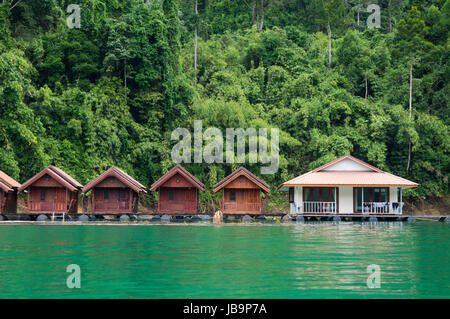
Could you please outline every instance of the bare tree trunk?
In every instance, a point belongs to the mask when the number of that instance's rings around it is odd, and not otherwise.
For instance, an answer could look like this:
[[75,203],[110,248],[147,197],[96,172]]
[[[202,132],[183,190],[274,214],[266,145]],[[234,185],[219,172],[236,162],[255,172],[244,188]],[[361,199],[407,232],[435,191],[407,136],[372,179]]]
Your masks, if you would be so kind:
[[365,100],[367,100],[368,94],[368,85],[367,72],[365,75]]
[[[14,9],[18,4],[22,2],[22,0],[19,0],[13,4],[13,0],[10,1],[12,6],[11,5],[10,10]],[[5,3],[5,2],[6,1],[2,2]]]
[[[412,117],[412,87],[413,89],[412,83],[413,77],[412,79],[413,73],[412,75],[413,69],[413,61],[411,58],[410,65],[410,74],[409,93],[409,114],[411,119]],[[407,172],[409,171],[411,159],[411,151],[412,145],[411,136],[409,139],[408,155]]]
[[358,9],[357,16],[357,29],[359,32],[360,28],[360,13]]
[[413,77],[413,62],[411,59],[410,64],[410,75],[409,92],[409,111],[410,119],[412,116],[412,95],[413,83],[412,85]]
[[359,32],[360,29],[360,0],[358,2],[357,17],[357,28]]
[[198,21],[197,23],[198,15],[198,0],[195,0],[195,8],[196,22],[194,32],[194,85],[198,84],[197,83],[197,48],[198,34],[197,36],[198,30]]
[[257,9],[259,8],[255,8],[256,12],[256,17],[255,21],[257,32],[259,32],[260,18],[260,10]]
[[256,7],[256,0],[252,0],[252,26],[255,25],[256,25],[255,15]]
[[328,65],[330,69],[331,67],[332,60],[331,55],[331,30],[330,23],[328,20],[327,30],[328,28]]
[[389,24],[389,32],[392,33],[392,26],[391,11],[391,0],[389,0],[388,7]]
[[261,0],[260,5],[260,10],[261,14],[260,17],[260,22],[258,32],[262,32],[264,20],[264,0]]
[[127,88],[127,71],[126,73],[127,63],[125,59],[124,66],[124,86],[126,90]]

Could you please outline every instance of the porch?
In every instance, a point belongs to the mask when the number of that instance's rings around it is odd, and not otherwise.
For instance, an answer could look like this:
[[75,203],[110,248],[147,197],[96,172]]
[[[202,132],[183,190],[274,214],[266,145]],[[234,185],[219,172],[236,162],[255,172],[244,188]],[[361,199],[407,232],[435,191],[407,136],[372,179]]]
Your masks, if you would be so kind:
[[137,197],[134,191],[130,188],[117,188],[95,187],[90,198],[92,207],[92,211],[95,213],[112,213],[110,214],[119,213],[130,213],[134,211],[136,207],[137,203]]
[[219,200],[219,205],[221,209],[224,214],[261,214],[263,206],[263,202],[261,199],[261,191],[258,189],[245,189],[229,188],[225,188],[222,196],[222,200]]
[[26,211],[31,214],[52,213],[69,213],[76,209],[77,199],[75,194],[67,189],[62,187],[29,187],[27,197],[23,203]]
[[24,201],[24,206],[27,212],[31,214],[36,213],[36,214],[47,213],[56,213],[54,212],[63,213],[67,213],[73,210],[76,204],[76,199],[71,199],[70,203],[63,202],[57,201],[39,201],[35,202],[31,201]]
[[[404,202],[364,202],[363,205],[364,209],[359,211],[349,212],[345,212],[346,215],[387,215],[391,214],[396,215],[401,215],[403,210]],[[338,202],[333,202],[308,201],[302,202],[298,206],[294,201],[295,213],[300,214],[339,214],[338,209]]]
[[290,187],[289,192],[290,212],[296,214],[332,214],[363,215],[390,215],[388,214],[398,215],[403,213],[402,189],[391,187],[349,187],[345,186],[333,187],[311,187]]
[[198,210],[198,192],[197,188],[187,187],[175,188],[177,187],[161,187],[159,190],[159,199],[157,203],[158,211],[160,213],[170,213],[170,212],[179,214],[196,213]]

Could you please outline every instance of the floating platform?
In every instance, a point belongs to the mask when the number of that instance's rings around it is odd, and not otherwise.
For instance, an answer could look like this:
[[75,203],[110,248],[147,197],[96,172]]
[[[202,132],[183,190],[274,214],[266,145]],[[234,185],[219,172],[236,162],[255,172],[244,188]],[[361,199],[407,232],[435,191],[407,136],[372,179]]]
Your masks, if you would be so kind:
[[[11,214],[5,213],[0,215],[0,221],[68,221],[150,221],[173,222],[195,222],[199,221],[208,222],[212,222],[212,216],[205,214],[182,214],[178,213],[168,214],[159,214],[137,213],[138,214],[96,213],[77,214],[45,213],[40,214],[32,213],[17,213]],[[377,214],[364,215],[358,214],[300,214],[294,215],[275,213],[270,214],[223,214],[224,222],[295,222],[302,221],[306,222],[311,221],[374,221],[406,221],[413,222],[417,220],[431,220],[445,222],[450,222],[450,216],[435,216],[427,215],[419,216],[411,215]]]

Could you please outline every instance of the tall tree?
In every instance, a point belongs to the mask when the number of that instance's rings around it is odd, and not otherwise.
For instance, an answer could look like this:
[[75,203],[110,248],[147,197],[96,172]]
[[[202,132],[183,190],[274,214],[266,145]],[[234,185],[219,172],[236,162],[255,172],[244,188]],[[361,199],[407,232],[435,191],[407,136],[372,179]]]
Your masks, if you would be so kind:
[[346,17],[347,15],[346,10],[346,6],[344,0],[313,0],[310,7],[310,14],[313,14],[316,24],[323,28],[327,29],[328,39],[328,67],[331,68],[332,64],[332,41],[333,30],[339,30],[344,26]]
[[11,33],[9,27],[9,19],[10,10],[8,4],[0,4],[0,52],[1,54],[1,49],[5,49],[10,47],[11,43]]
[[395,12],[397,12],[398,11],[401,0],[383,0],[383,3],[386,8],[387,6],[388,17],[389,33],[392,33],[393,31],[393,24],[395,21]]
[[121,19],[110,26],[106,49],[107,49],[103,63],[106,73],[113,75],[122,75],[124,88],[127,88],[127,79],[130,75],[130,69],[131,67],[128,62],[131,56],[129,40],[127,36],[126,25],[125,21]]
[[[422,20],[420,11],[414,5],[409,12],[407,18],[400,20],[397,26],[398,31],[396,35],[397,45],[398,45],[397,49],[407,60],[409,68],[409,115],[412,119],[413,99],[413,72],[414,64],[420,60],[420,56],[428,46],[432,45],[429,42],[425,41],[424,36],[427,31],[424,20]],[[410,138],[408,148],[408,159],[406,169],[409,172],[411,160],[412,142]]]
[[194,85],[198,84],[197,83],[197,59],[198,39],[198,0],[195,0],[194,13],[195,11],[195,18],[194,37]]
[[256,24],[256,12],[257,4],[256,0],[252,0],[251,2],[251,6],[250,4],[247,0],[243,0],[246,5],[250,10],[251,8],[251,14],[252,26],[255,26]]

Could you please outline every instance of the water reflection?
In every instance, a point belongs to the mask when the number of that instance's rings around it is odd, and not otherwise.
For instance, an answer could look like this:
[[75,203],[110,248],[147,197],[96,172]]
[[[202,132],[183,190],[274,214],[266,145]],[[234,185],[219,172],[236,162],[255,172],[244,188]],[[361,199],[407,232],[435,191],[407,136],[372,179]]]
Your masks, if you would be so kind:
[[[193,226],[56,226],[0,226],[0,297],[101,298],[312,298],[380,297],[384,298],[413,297],[450,297],[450,224],[419,222],[413,224],[394,222],[306,222],[301,224],[253,226]],[[66,276],[65,267],[71,263],[79,264],[82,270],[82,289],[69,291],[65,285]],[[367,265],[376,264],[381,267],[381,289],[367,289]]]

